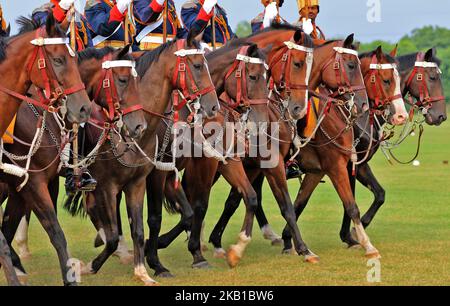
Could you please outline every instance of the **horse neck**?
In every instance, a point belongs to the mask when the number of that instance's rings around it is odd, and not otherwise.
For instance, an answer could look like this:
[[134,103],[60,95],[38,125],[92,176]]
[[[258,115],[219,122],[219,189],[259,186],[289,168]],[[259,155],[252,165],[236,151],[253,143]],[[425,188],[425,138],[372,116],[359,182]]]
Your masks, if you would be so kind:
[[216,89],[217,96],[220,97],[221,94],[226,91],[225,84],[225,78],[226,74],[233,64],[236,57],[226,54],[222,56],[217,56],[209,58],[208,62],[208,66],[210,71],[210,75],[213,83]]
[[102,69],[102,60],[94,59],[89,60],[85,60],[79,64],[79,69],[82,82],[85,84],[87,94],[92,101],[95,97],[94,96],[99,85],[101,81]]
[[[2,86],[3,86],[20,94],[25,94],[31,86],[31,81],[29,78],[26,65],[28,64],[32,55],[34,46],[29,43],[34,38],[36,30],[32,32],[27,33],[10,40],[8,44],[5,48],[6,54],[6,59],[0,63],[0,75],[2,75]],[[21,69],[17,69],[17,67],[24,67]]]
[[316,89],[323,81],[322,73],[322,69],[327,62],[327,61],[331,60],[334,53],[333,47],[335,46],[335,43],[331,43],[329,44],[315,49],[314,54],[314,58],[312,70],[309,85],[311,89]]
[[[399,63],[398,71],[400,75],[401,79],[401,91],[403,96],[406,96],[407,91],[408,93],[408,88],[406,88],[406,83],[408,80],[408,78],[414,68],[414,63],[408,63],[408,65],[402,65],[401,61],[400,63],[400,58],[402,57],[397,57],[397,60],[399,60],[400,64]],[[414,56],[415,58],[417,55],[417,53],[415,53]]]

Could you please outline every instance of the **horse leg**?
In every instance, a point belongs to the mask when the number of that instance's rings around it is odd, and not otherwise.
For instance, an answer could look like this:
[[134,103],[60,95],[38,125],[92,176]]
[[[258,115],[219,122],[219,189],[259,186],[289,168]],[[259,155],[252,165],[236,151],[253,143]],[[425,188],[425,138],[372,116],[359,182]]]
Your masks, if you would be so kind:
[[29,249],[28,242],[28,238],[29,224],[31,216],[31,215],[30,211],[22,217],[16,232],[14,239],[17,245],[19,257],[23,260],[27,260],[31,258],[31,253]]
[[374,201],[367,212],[362,217],[361,221],[365,229],[368,225],[369,226],[379,209],[385,202],[385,191],[378,181],[370,168],[369,164],[365,163],[360,166],[358,173],[357,174],[357,178],[359,182],[360,182],[370,190],[371,190],[374,196]]
[[3,267],[6,279],[9,286],[20,286],[21,284],[15,271],[12,262],[11,257],[11,253],[5,238],[0,230],[0,266],[2,266]]
[[192,219],[194,214],[191,205],[188,200],[185,193],[183,188],[180,185],[176,190],[174,187],[174,175],[170,175],[167,180],[165,184],[165,192],[166,201],[179,205],[181,216],[181,220],[170,231],[165,234],[161,235],[158,239],[158,249],[166,248],[184,231],[190,231],[192,224]]
[[118,257],[121,263],[121,264],[128,265],[132,263],[133,263],[134,258],[132,250],[131,252],[123,234],[120,206],[122,198],[122,192],[119,192],[116,197],[116,201],[117,205],[116,209],[117,217],[117,222],[119,237],[119,241],[117,249],[112,255]]
[[149,238],[145,244],[145,256],[149,267],[155,271],[155,276],[167,277],[171,277],[173,276],[168,269],[163,266],[158,257],[158,239],[161,227],[162,219],[162,209],[164,193],[164,189],[166,178],[166,172],[155,170],[146,178],[147,199],[148,215],[147,223],[149,227]]
[[294,244],[297,254],[305,256],[305,261],[312,263],[318,262],[318,256],[309,250],[305,243],[302,239],[299,228],[296,222],[296,215],[289,194],[286,178],[284,163],[280,156],[278,164],[276,167],[269,169],[263,169],[265,175],[280,208],[281,214],[286,221],[294,238]]
[[[317,186],[320,182],[324,175],[320,173],[307,173],[304,178],[299,189],[294,205],[296,221],[302,213],[306,207],[313,192]],[[283,253],[288,254],[293,250],[292,241],[292,235],[289,227],[286,225],[283,231],[282,236],[284,242]]]
[[[351,223],[351,219],[344,209],[342,224],[340,232],[340,235],[341,241],[347,244],[349,248],[357,247],[360,246],[358,242],[354,239],[357,237],[352,237],[350,230]],[[356,189],[356,179],[352,174],[352,164],[348,163],[347,167],[347,171],[349,176],[349,181],[353,196],[355,199]],[[359,169],[359,165],[356,170],[358,173]]]
[[145,265],[144,242],[143,210],[143,205],[146,188],[146,179],[142,178],[128,183],[124,189],[126,197],[126,201],[128,216],[130,223],[131,235],[133,240],[134,250],[134,274],[137,279],[141,281],[147,286],[151,286],[156,284],[156,281],[151,278],[148,274]]
[[336,159],[330,166],[328,175],[333,183],[333,184],[343,203],[345,211],[352,220],[356,230],[357,239],[361,245],[366,251],[366,257],[371,258],[379,258],[380,256],[379,252],[372,244],[360,220],[360,212],[358,208],[351,189],[347,167],[341,165],[344,163]]
[[[49,236],[51,242],[57,252],[63,279],[65,285],[77,285],[76,280],[71,278],[72,270],[69,266],[69,253],[67,247],[67,241],[58,221],[52,200],[49,193],[47,184],[37,183],[35,190],[26,189],[22,191],[22,197],[30,202],[33,211]],[[29,185],[34,185],[31,181]]]
[[15,273],[18,277],[20,282],[24,284],[26,283],[28,277],[24,268],[22,265],[20,258],[12,246],[12,242],[14,238],[18,226],[21,221],[22,216],[26,213],[27,208],[24,200],[18,193],[13,193],[9,196],[5,210],[4,221],[2,225],[2,231],[4,235],[5,240],[9,247],[10,256]]

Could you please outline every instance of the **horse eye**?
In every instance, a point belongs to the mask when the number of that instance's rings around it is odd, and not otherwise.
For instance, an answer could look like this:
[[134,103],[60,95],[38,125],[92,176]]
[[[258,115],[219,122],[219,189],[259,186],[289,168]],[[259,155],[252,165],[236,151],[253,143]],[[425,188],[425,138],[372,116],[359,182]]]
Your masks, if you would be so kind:
[[389,85],[391,84],[391,82],[388,78],[387,80],[383,80],[384,84]]
[[118,78],[120,85],[126,85],[128,82],[128,78],[123,77],[119,77],[119,80]]
[[64,60],[61,58],[53,58],[53,61],[56,66],[60,66],[64,65]]
[[257,76],[253,75],[249,75],[250,80],[255,81],[257,81],[258,77],[257,79]]
[[348,64],[348,68],[352,70],[356,68],[356,66],[354,62],[349,62]]
[[299,69],[303,66],[303,63],[301,62],[294,62],[294,66]]
[[430,75],[429,78],[431,81],[436,81],[437,80],[437,76],[435,75]]
[[204,65],[199,64],[195,64],[193,65],[196,70],[201,70],[203,66]]

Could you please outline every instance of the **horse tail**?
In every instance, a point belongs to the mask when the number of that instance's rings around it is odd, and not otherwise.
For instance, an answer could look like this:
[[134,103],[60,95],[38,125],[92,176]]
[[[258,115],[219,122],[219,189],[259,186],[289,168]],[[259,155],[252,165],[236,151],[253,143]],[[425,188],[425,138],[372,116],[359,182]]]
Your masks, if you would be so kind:
[[182,213],[181,212],[179,205],[176,202],[172,201],[166,197],[164,197],[163,202],[164,206],[166,210],[170,215],[178,214]]
[[74,194],[67,197],[66,201],[64,203],[63,208],[67,211],[68,211],[71,216],[76,217],[74,216],[79,216],[83,218],[87,217],[87,214],[82,197],[82,192],[78,192]]

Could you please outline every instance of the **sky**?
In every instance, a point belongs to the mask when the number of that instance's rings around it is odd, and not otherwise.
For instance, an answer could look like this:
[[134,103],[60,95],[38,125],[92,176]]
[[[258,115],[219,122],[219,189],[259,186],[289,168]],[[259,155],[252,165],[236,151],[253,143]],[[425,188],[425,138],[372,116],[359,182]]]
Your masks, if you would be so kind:
[[[410,33],[413,29],[428,25],[435,25],[450,28],[450,0],[432,0],[427,1],[421,0],[320,0],[320,13],[317,22],[328,38],[336,38],[343,37],[351,33],[355,33],[358,40],[365,42],[381,39],[396,42],[403,36]],[[239,22],[245,20],[249,21],[263,10],[260,0],[218,0],[220,4],[227,10],[230,24],[234,29]],[[17,30],[14,20],[21,15],[29,15],[37,7],[49,1],[43,0],[0,0],[0,4],[3,6],[5,18],[11,22],[13,33]],[[295,21],[298,17],[296,0],[287,0],[279,12],[289,22]],[[368,4],[373,8],[373,3],[380,3],[380,22],[369,22],[367,16],[369,9]],[[175,0],[178,11],[185,0]]]

